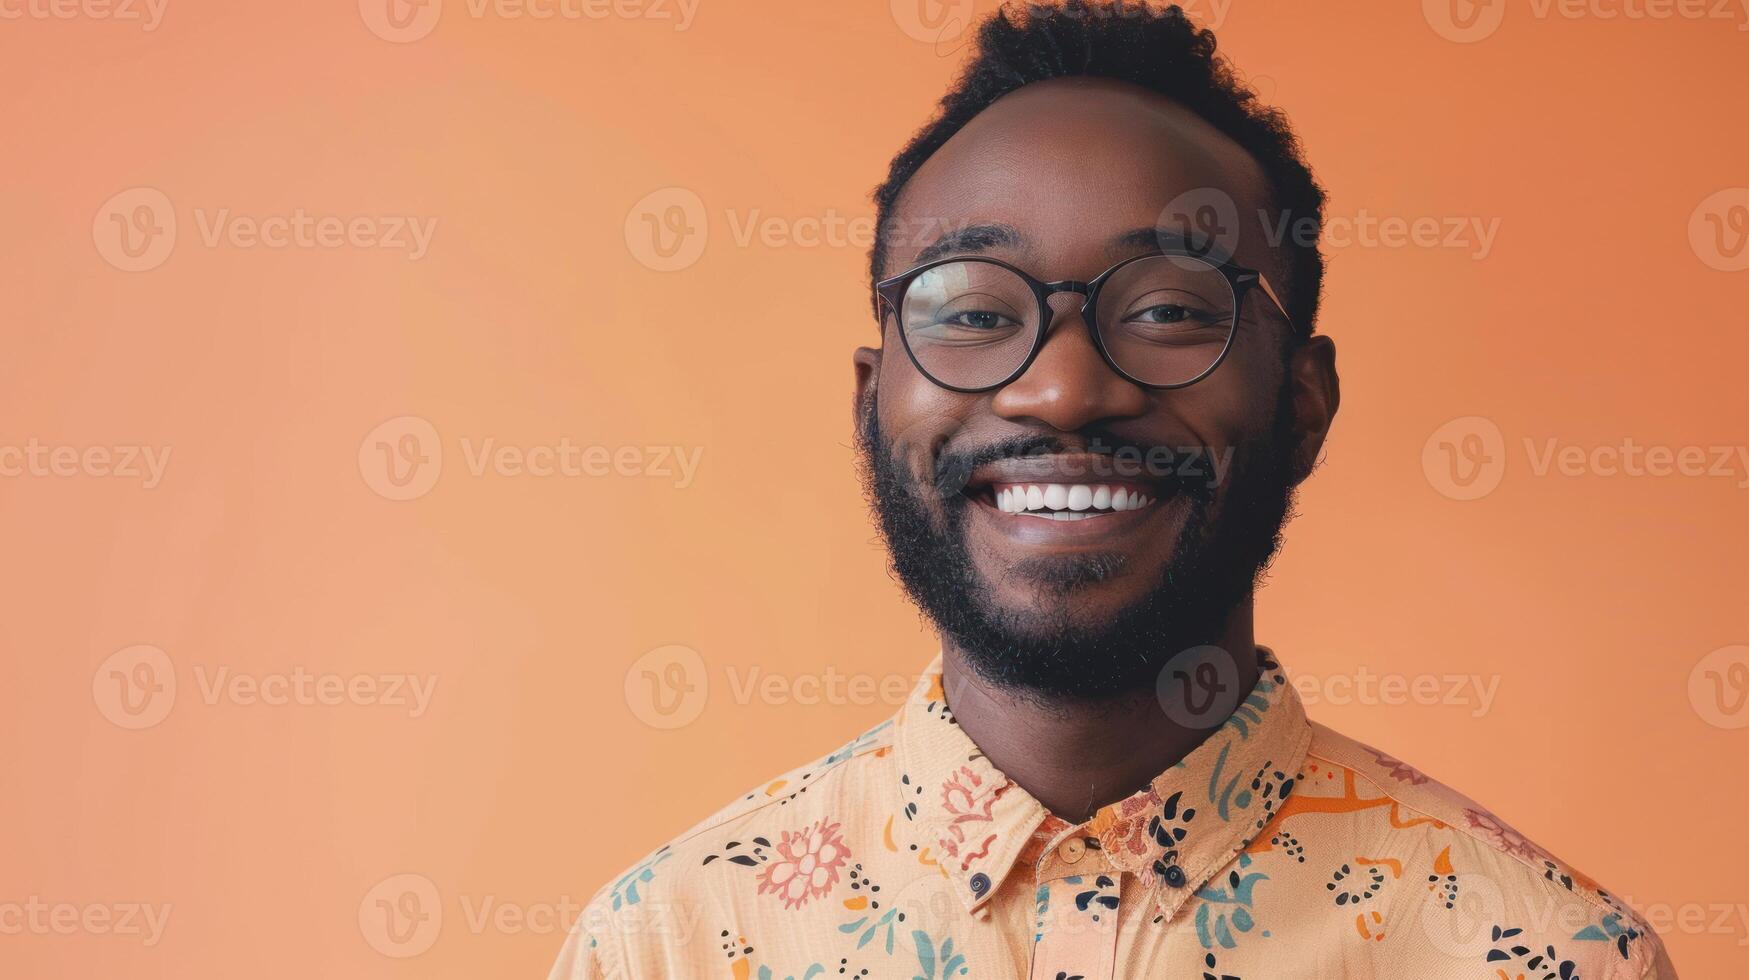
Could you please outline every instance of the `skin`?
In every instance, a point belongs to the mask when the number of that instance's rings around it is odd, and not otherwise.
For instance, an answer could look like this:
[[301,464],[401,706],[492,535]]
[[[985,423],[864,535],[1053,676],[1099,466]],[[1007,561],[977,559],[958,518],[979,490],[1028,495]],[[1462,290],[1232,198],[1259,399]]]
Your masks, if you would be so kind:
[[[902,227],[1010,226],[1020,240],[975,250],[1014,264],[1043,280],[1090,280],[1123,258],[1151,250],[1143,243],[1113,244],[1129,232],[1159,226],[1166,205],[1186,192],[1213,187],[1233,197],[1240,215],[1256,215],[1270,201],[1262,169],[1239,145],[1168,98],[1119,81],[1077,78],[1035,83],[1008,94],[972,120],[917,170],[893,209]],[[1282,361],[1289,330],[1279,311],[1254,291],[1230,355],[1213,374],[1188,388],[1154,392],[1114,374],[1097,353],[1079,313],[1080,295],[1059,295],[1044,348],[1023,376],[992,392],[965,394],[939,388],[915,369],[888,316],[880,347],[855,351],[856,417],[876,410],[883,431],[924,446],[944,437],[955,450],[972,450],[1014,437],[1053,435],[1074,449],[1087,445],[1081,430],[1096,424],[1151,445],[1227,447],[1267,432],[1282,383],[1292,386],[1296,483],[1312,471],[1339,403],[1333,343],[1315,336]],[[1060,817],[1081,822],[1102,806],[1131,795],[1196,747],[1213,729],[1184,729],[1168,719],[1152,691],[1096,701],[1056,700],[1004,690],[980,679],[950,643],[943,651],[944,682],[956,719],[994,765]],[[993,603],[1019,616],[1048,609],[1091,624],[1139,600],[1170,559],[1185,508],[1170,501],[1132,513],[1067,524],[1014,517],[977,505],[966,529],[968,551]],[[1119,574],[1066,591],[1026,572],[1043,561],[1096,551],[1122,555]],[[1256,684],[1252,604],[1247,601],[1227,612],[1217,645],[1229,652],[1242,690]],[[1286,282],[1286,262],[1248,222],[1234,245],[1234,258],[1278,284]],[[931,242],[895,239],[884,276],[913,267]]]

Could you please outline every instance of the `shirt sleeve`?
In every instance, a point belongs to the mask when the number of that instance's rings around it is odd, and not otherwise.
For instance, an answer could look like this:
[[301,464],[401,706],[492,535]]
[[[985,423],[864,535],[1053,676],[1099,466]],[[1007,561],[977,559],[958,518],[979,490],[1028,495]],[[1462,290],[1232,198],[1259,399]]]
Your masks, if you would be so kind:
[[549,975],[548,980],[608,980],[601,966],[596,940],[580,920],[569,934]]
[[1663,943],[1654,937],[1655,941],[1652,954],[1644,970],[1640,975],[1639,980],[1678,980],[1678,976],[1672,963],[1669,958]]

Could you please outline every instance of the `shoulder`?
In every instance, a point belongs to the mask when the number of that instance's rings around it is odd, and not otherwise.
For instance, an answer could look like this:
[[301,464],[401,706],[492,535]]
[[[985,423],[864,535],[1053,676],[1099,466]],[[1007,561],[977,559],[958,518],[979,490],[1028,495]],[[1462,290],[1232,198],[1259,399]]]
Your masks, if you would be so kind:
[[760,783],[602,885],[582,912],[552,972],[550,980],[576,980],[643,975],[639,965],[654,958],[702,965],[705,951],[716,957],[733,956],[734,937],[714,938],[714,920],[748,894],[809,888],[807,880],[785,876],[785,856],[805,852],[836,873],[835,849],[843,852],[844,821],[873,822],[892,809],[869,801],[869,794],[892,793],[884,778],[890,768],[893,723],[889,720],[869,729],[830,754]]
[[1521,833],[1491,811],[1406,762],[1313,722],[1313,737],[1295,795],[1303,798],[1296,812],[1316,812],[1342,824],[1323,828],[1364,846],[1419,858],[1432,901],[1423,922],[1466,919],[1488,945],[1484,953],[1488,962],[1529,974],[1541,960],[1552,975],[1568,976],[1563,967],[1585,977],[1674,978],[1658,937],[1628,903]]

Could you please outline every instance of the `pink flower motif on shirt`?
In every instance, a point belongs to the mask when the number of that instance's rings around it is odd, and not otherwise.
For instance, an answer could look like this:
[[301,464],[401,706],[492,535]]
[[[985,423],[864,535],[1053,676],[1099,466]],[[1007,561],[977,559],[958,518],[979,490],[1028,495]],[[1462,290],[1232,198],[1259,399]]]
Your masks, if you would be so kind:
[[939,844],[943,853],[960,859],[960,870],[966,870],[973,860],[986,856],[997,835],[989,832],[974,848],[969,842],[976,832],[972,825],[993,822],[993,805],[1001,786],[979,776],[968,767],[960,766],[942,785],[942,806],[951,818]]
[[759,874],[759,894],[775,893],[781,896],[786,908],[798,908],[811,899],[826,895],[838,881],[840,870],[850,857],[850,851],[840,835],[840,824],[822,819],[814,825],[797,832],[785,831],[774,849],[775,855]]

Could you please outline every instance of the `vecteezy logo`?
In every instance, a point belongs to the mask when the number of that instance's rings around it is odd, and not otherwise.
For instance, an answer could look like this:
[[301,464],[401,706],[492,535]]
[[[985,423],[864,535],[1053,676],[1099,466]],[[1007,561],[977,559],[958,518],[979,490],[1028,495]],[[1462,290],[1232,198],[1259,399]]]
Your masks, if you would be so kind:
[[708,238],[708,218],[703,201],[695,192],[683,187],[669,187],[649,193],[631,208],[625,220],[624,231],[627,246],[634,258],[650,269],[663,272],[676,271],[690,266],[702,255]]
[[965,33],[970,23],[973,4],[971,0],[890,0],[890,8],[893,19],[903,33],[914,40],[939,46],[949,45]]
[[384,421],[368,433],[358,447],[358,463],[361,475],[370,488],[384,498],[399,501],[415,499],[428,493],[437,482],[442,466],[441,442],[434,426],[425,419],[415,416],[402,416]]
[[689,724],[701,714],[708,699],[709,679],[702,657],[693,649],[680,645],[668,645],[651,650],[640,657],[628,668],[624,681],[624,691],[628,706],[634,715],[652,728],[673,729]]
[[1749,727],[1749,646],[1733,645],[1713,651],[1699,661],[1692,670],[1688,682],[1688,693],[1691,705],[1698,715],[1709,724],[1722,729],[1737,729]]
[[1505,0],[1423,0],[1422,6],[1425,19],[1435,32],[1447,40],[1459,43],[1471,43],[1483,40],[1493,34],[1502,23],[1505,11]]
[[1728,188],[1711,194],[1699,204],[1691,215],[1688,230],[1691,248],[1704,264],[1718,271],[1733,272],[1749,269],[1749,188]]
[[93,671],[92,686],[94,703],[104,717],[119,727],[135,730],[156,726],[170,713],[176,698],[176,680],[173,665],[168,655],[158,647],[142,644],[127,647],[110,655]]
[[1464,501],[1478,499],[1492,492],[1503,479],[1506,462],[1504,440],[1501,430],[1490,420],[1476,415],[1451,420],[1433,432],[1424,445],[1422,455],[1423,474],[1434,489],[1450,499]]
[[113,267],[126,272],[142,272],[157,268],[168,259],[175,245],[176,233],[176,217],[172,203],[166,194],[152,187],[136,187],[119,192],[103,203],[94,218],[92,231],[94,243],[100,256]]
[[1230,257],[1236,254],[1240,236],[1240,221],[1236,203],[1232,197],[1218,188],[1204,187],[1183,192],[1167,204],[1158,217],[1154,227],[1161,246],[1165,248],[1183,247],[1200,256]]
[[1505,913],[1505,900],[1500,888],[1486,875],[1475,873],[1460,873],[1455,876],[1456,896],[1449,903],[1429,900],[1422,903],[1420,922],[1423,933],[1433,947],[1457,960],[1470,961],[1485,956],[1495,940],[1493,930],[1499,926]]
[[1224,723],[1236,708],[1242,696],[1248,692],[1240,690],[1236,665],[1232,656],[1218,646],[1202,645],[1187,649],[1174,656],[1161,671],[1156,680],[1156,696],[1163,710],[1174,723],[1185,729],[1206,730]]
[[414,873],[403,873],[386,878],[368,890],[359,904],[358,919],[361,933],[368,944],[382,955],[395,958],[408,958],[424,953],[435,943],[440,933],[442,920],[441,900],[435,884],[426,876]]
[[359,0],[360,14],[368,28],[380,38],[393,43],[409,43],[420,40],[431,33],[441,16],[442,0]]

